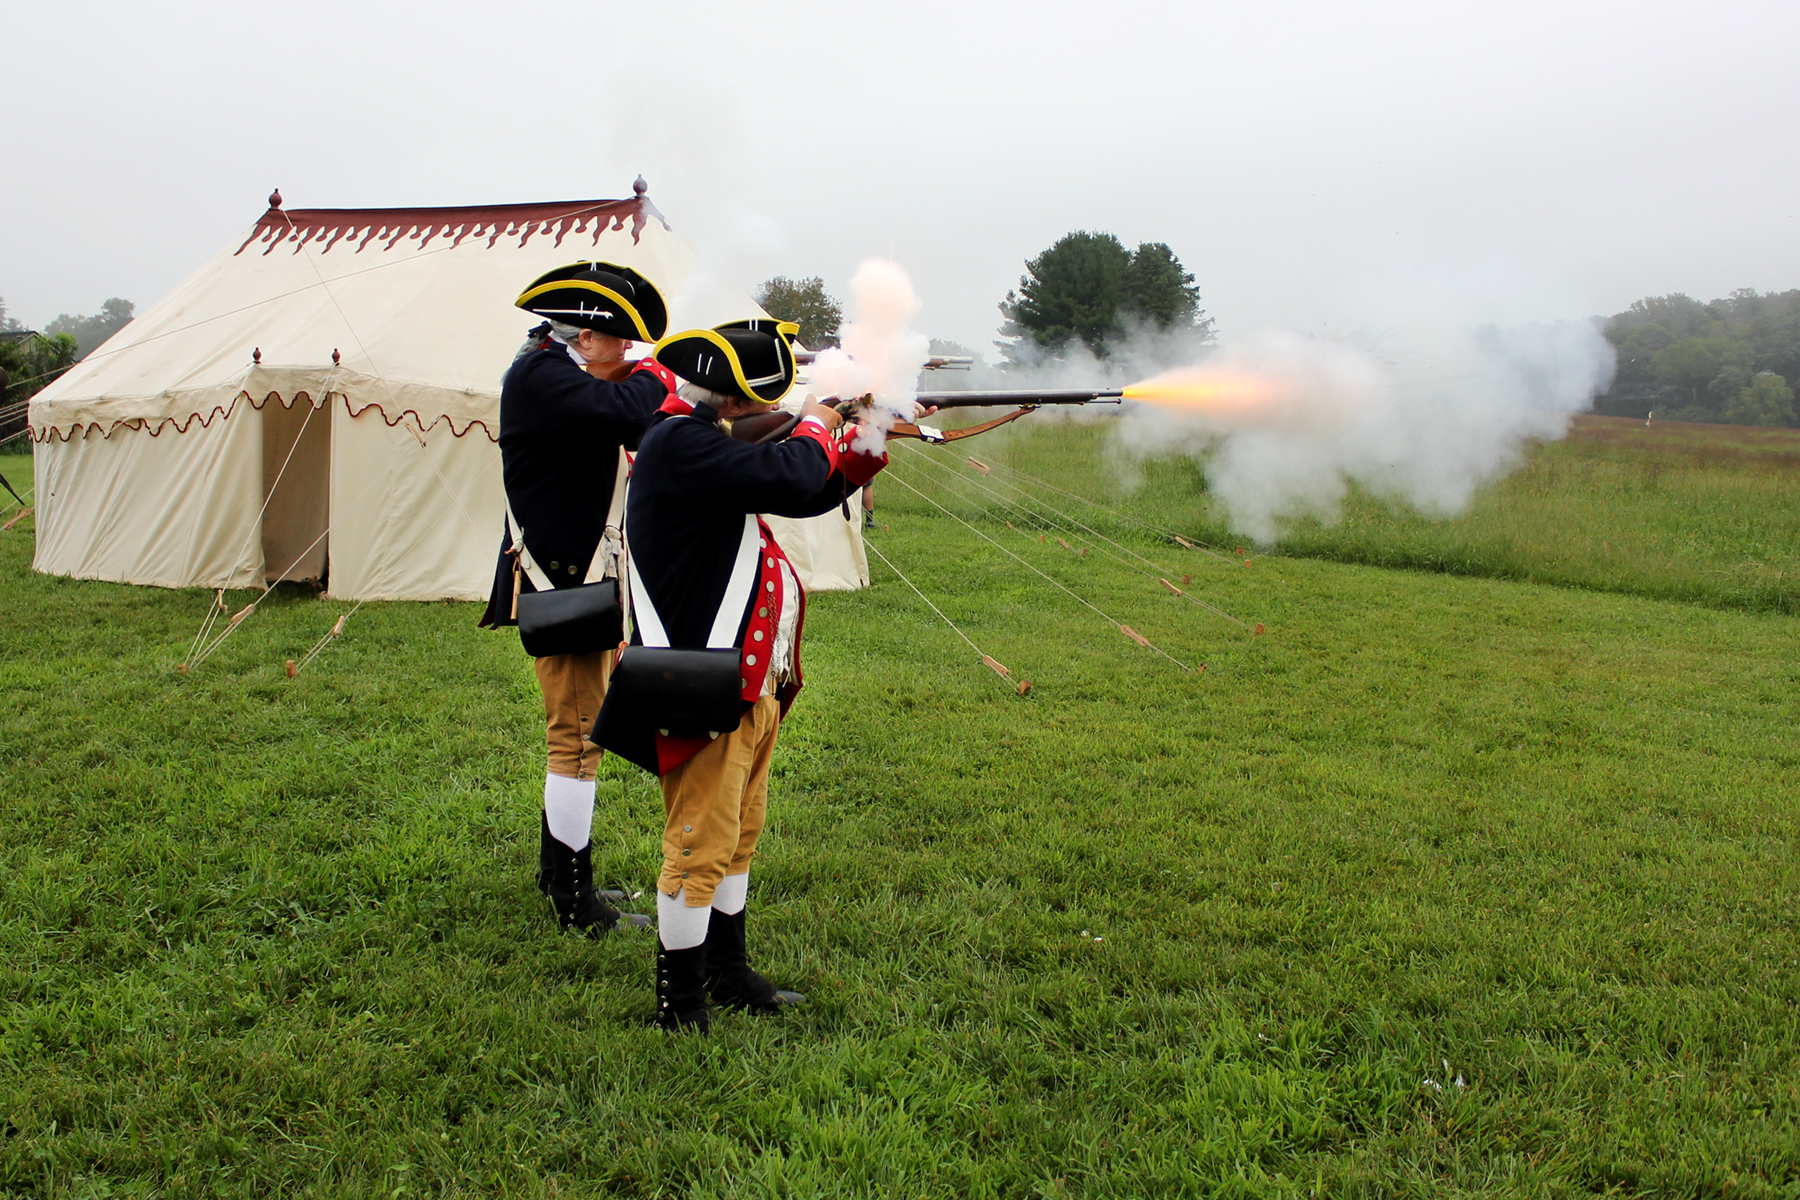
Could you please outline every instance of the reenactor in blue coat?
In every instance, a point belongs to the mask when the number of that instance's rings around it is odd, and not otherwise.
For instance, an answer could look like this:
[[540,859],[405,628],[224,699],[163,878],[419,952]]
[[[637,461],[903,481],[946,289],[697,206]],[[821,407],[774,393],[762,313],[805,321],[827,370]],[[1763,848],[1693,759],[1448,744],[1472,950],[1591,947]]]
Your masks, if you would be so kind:
[[[659,345],[655,357],[686,381],[644,437],[633,468],[626,522],[631,633],[595,736],[602,745],[659,776],[665,804],[662,866],[657,883],[659,1023],[668,1030],[708,1027],[714,1005],[771,1013],[805,998],[778,988],[748,965],[744,930],[749,871],[766,813],[769,770],[779,724],[802,687],[799,652],[805,612],[805,592],[761,514],[806,517],[831,511],[884,466],[887,457],[854,451],[836,410],[809,399],[791,437],[762,445],[731,437],[721,422],[770,409],[795,379],[791,324],[758,320],[675,335]],[[713,727],[682,728],[678,710],[698,691],[707,691]]]
[[[607,536],[625,450],[635,449],[657,411],[680,383],[653,358],[630,364],[623,356],[633,341],[655,342],[667,329],[665,301],[651,282],[627,267],[582,261],[535,279],[515,303],[546,320],[531,332],[506,375],[501,394],[499,439],[508,512],[490,603],[480,624],[497,627],[515,624],[522,597],[554,590],[559,598],[579,602],[598,592],[616,594],[618,535]],[[620,923],[648,926],[648,917],[621,914],[595,884],[589,858],[595,779],[601,751],[587,739],[602,703],[617,641],[617,632],[600,645],[582,644],[578,653],[542,653],[534,659],[546,717],[548,751],[537,884],[551,900],[560,928],[598,935]]]

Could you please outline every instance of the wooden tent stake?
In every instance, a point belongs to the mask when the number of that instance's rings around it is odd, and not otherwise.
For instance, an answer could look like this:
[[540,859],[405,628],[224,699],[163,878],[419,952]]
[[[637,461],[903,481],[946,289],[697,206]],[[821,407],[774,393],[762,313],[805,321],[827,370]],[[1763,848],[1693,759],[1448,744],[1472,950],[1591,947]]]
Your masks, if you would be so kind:
[[1142,646],[1147,648],[1150,647],[1150,642],[1144,636],[1140,634],[1128,625],[1121,624],[1120,629],[1122,633]]

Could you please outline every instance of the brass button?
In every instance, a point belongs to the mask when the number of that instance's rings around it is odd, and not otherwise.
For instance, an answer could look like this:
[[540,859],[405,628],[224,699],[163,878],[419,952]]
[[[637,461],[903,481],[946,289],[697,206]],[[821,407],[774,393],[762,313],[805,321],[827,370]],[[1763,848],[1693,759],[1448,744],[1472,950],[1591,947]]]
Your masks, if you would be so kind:
[[577,569],[575,565],[570,565],[567,569],[567,573],[571,576],[575,576]]
[[684,832],[692,832],[693,827],[691,825],[684,825]]
[[688,872],[684,871],[680,873],[680,877],[684,879],[688,877]]
[[768,615],[768,610],[765,606],[757,610],[757,616],[760,618],[766,618]]
[[765,640],[764,632],[760,630],[756,630],[753,634],[753,639],[759,642]]
[[681,852],[684,857],[691,856],[691,849],[685,849]]
[[561,569],[559,563],[552,561],[549,565],[550,570],[555,571]]
[[755,655],[747,655],[745,660],[748,666],[755,666],[757,662],[757,659]]

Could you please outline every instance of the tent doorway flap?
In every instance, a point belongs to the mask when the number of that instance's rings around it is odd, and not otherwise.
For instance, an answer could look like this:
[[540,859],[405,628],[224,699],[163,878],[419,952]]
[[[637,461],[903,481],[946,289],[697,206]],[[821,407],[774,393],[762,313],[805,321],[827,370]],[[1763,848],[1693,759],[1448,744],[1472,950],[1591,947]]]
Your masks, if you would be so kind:
[[328,551],[329,503],[332,405],[328,402],[315,409],[302,394],[287,408],[274,396],[262,409],[263,437],[263,492],[262,548],[266,581],[319,581],[324,578]]

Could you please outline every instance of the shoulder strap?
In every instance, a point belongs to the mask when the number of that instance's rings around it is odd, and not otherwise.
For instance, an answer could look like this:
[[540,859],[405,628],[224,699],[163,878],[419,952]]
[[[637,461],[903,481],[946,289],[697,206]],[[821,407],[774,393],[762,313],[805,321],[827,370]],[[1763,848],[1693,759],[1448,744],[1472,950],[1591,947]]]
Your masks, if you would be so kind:
[[[742,535],[727,586],[708,636],[707,648],[733,648],[736,644],[736,633],[758,576],[757,565],[760,538],[755,514],[747,514]],[[646,646],[668,647],[670,643],[667,633],[644,586],[633,555],[626,553],[629,610]]]
[[530,579],[535,589],[539,591],[551,591],[554,586],[543,571],[535,562],[526,546],[522,526],[516,516],[508,499],[506,505],[506,514],[512,535],[512,551],[521,569]]
[[[631,460],[624,448],[620,446],[615,473],[615,482],[602,538],[591,559],[584,583],[591,583],[619,575],[618,564],[622,554],[622,529],[626,504]],[[532,558],[525,544],[523,528],[508,499],[506,512],[513,536],[512,550],[517,555],[521,568],[539,591],[550,591],[554,585]]]

